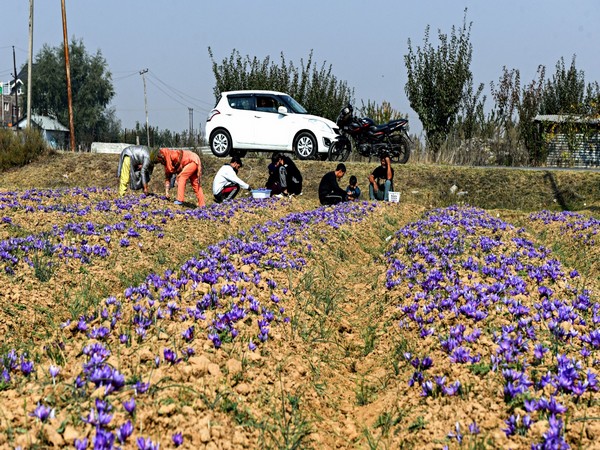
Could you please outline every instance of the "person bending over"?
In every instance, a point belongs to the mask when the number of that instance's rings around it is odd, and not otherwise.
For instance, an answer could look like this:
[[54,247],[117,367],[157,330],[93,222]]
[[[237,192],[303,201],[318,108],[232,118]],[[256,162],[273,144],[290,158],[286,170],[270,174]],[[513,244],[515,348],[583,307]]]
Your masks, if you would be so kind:
[[151,160],[150,152],[147,147],[141,146],[127,146],[121,153],[117,173],[117,177],[119,180],[119,187],[118,192],[121,197],[124,195],[128,187],[132,190],[136,190],[143,189],[144,194],[149,194],[148,186],[154,166]]
[[233,157],[229,163],[222,166],[217,172],[213,181],[213,193],[215,202],[220,203],[234,199],[239,192],[241,188],[251,190],[249,184],[240,179],[237,174],[240,168],[243,167],[243,163],[239,157]]
[[197,199],[197,205],[201,207],[205,206],[205,199],[202,187],[200,183],[202,172],[202,168],[199,156],[195,153],[187,150],[178,150],[166,148],[160,148],[157,161],[165,166],[165,194],[168,199],[173,175],[176,175],[177,187],[177,194],[174,202],[177,206],[183,204],[185,197],[185,190],[186,182],[189,180]]

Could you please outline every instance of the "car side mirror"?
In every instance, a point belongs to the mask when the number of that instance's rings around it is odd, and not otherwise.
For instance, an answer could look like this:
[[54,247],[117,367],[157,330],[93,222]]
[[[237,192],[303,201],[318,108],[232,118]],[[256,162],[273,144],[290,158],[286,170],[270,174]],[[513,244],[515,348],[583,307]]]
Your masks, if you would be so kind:
[[278,113],[281,114],[286,114],[288,113],[288,109],[284,106],[279,106],[278,109]]

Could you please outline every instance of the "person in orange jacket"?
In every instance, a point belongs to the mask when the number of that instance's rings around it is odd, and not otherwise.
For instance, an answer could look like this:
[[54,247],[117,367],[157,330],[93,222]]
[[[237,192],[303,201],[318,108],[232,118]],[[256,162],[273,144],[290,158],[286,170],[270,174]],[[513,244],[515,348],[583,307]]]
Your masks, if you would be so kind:
[[201,183],[202,168],[199,156],[195,153],[187,150],[178,150],[166,148],[161,148],[157,157],[158,162],[165,166],[165,194],[169,199],[169,191],[171,183],[171,178],[173,174],[177,174],[177,195],[174,204],[179,205],[184,203],[185,187],[188,178],[196,195],[198,206],[201,207],[205,206],[205,200]]

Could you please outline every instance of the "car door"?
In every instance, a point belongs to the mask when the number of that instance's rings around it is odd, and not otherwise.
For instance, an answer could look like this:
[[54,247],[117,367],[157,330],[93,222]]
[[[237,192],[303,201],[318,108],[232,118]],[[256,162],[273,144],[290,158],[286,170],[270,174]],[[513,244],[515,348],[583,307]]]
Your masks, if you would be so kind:
[[255,139],[254,124],[255,120],[254,113],[254,104],[255,100],[251,94],[236,94],[228,96],[228,102],[230,109],[224,122],[224,126],[228,129],[234,142],[234,147],[239,148],[253,148]]
[[279,106],[284,106],[276,95],[266,94],[255,94],[256,104],[254,125],[255,145],[257,149],[274,150],[285,150],[291,148],[291,142],[293,138],[294,132],[290,127],[291,121],[288,114],[280,114],[278,111]]

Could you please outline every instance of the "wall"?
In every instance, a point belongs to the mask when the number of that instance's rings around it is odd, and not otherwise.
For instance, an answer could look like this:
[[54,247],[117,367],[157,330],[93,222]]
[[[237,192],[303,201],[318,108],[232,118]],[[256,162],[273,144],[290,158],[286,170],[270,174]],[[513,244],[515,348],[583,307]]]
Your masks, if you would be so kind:
[[103,153],[120,154],[123,149],[133,144],[119,143],[112,143],[92,142],[90,152],[95,153]]
[[547,167],[572,167],[581,168],[600,167],[600,131],[589,135],[585,136],[581,133],[577,133],[572,136],[572,140],[575,144],[575,149],[569,150],[568,137],[566,134],[557,134],[548,145]]

